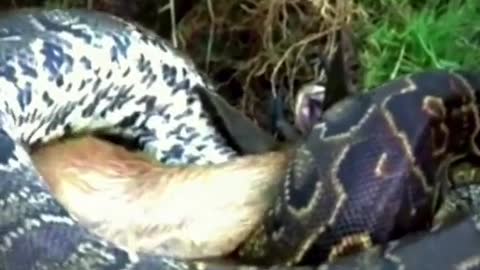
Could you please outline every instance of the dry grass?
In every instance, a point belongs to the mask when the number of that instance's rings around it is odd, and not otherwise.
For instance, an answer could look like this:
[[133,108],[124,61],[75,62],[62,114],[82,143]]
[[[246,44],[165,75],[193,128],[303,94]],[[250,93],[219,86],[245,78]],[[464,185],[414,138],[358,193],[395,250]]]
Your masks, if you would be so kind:
[[202,0],[179,25],[176,34],[178,46],[192,55],[196,63],[220,84],[219,91],[248,115],[258,119],[261,114],[268,114],[268,100],[280,93],[289,107],[293,109],[293,98],[301,84],[312,81],[324,80],[324,62],[329,59],[335,49],[335,32],[343,25],[364,18],[364,12],[353,2],[343,1],[309,0],[278,0],[260,1],[254,0],[220,1]]

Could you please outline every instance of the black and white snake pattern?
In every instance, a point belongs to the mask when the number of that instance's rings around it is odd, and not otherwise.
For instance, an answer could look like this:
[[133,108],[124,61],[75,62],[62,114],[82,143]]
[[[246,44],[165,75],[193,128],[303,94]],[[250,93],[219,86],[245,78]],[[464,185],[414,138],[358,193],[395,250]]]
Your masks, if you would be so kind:
[[136,139],[145,151],[166,164],[203,164],[223,162],[237,154],[226,144],[211,122],[198,97],[195,89],[211,87],[190,61],[150,31],[105,14],[80,10],[71,11],[26,9],[2,14],[0,18],[0,180],[0,240],[1,264],[8,269],[67,269],[81,265],[87,269],[127,269],[137,262],[137,269],[154,269],[148,266],[163,266],[167,269],[180,267],[169,259],[141,257],[129,254],[99,239],[79,226],[76,222],[52,196],[29,158],[28,147],[46,142],[62,136],[88,130],[103,130],[107,133]]

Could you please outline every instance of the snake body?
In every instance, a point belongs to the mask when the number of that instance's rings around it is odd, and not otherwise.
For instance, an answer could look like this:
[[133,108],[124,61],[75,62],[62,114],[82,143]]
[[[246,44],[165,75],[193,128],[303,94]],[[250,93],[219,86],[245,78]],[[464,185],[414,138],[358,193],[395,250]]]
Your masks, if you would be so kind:
[[479,144],[480,120],[478,112],[480,78],[473,73],[463,72],[430,71],[412,75],[392,81],[369,93],[346,99],[325,112],[323,120],[316,124],[304,143],[297,149],[290,163],[281,194],[271,208],[263,223],[240,250],[240,256],[251,262],[302,263],[315,263],[347,253],[350,249],[366,248],[373,244],[383,244],[411,232],[429,228],[449,185],[442,173],[450,162],[460,156],[478,157],[480,153]]
[[[62,136],[89,129],[136,139],[145,151],[166,164],[205,164],[225,162],[239,154],[223,140],[203,107],[197,90],[213,89],[211,85],[195,68],[191,61],[148,30],[108,15],[91,11],[73,10],[68,11],[28,9],[3,14],[0,18],[0,154],[0,265],[7,269],[245,269],[241,266],[187,261],[167,257],[129,253],[94,235],[78,224],[53,197],[29,158],[28,148]],[[245,259],[262,263],[266,261],[290,264],[314,261],[322,262],[347,247],[371,243],[385,243],[410,231],[429,228],[436,188],[435,174],[440,170],[439,165],[451,157],[468,153],[478,155],[477,138],[480,129],[477,98],[480,91],[480,75],[464,72],[435,71],[422,73],[392,81],[368,94],[350,98],[329,109],[298,149],[288,168],[280,196],[267,215],[263,224],[247,241],[239,254]],[[458,243],[457,233],[470,233],[478,239],[480,225],[476,214],[440,232],[460,245],[465,244],[465,249],[459,249],[454,259],[456,264],[479,265],[477,243]],[[374,256],[360,254],[357,260],[323,265],[319,268],[347,269],[352,266],[385,269],[402,263],[390,264],[391,253],[381,253]],[[428,251],[420,247],[428,247],[434,234],[428,234],[397,250],[399,259],[409,250]],[[440,268],[449,264],[442,264],[435,251],[424,260],[434,260]],[[289,269],[287,265],[272,268]]]
[[[24,146],[34,146],[62,136],[87,130],[103,130],[107,133],[136,139],[143,149],[166,164],[203,164],[223,162],[236,155],[235,151],[226,144],[222,136],[214,127],[202,106],[196,89],[210,87],[201,74],[195,70],[192,62],[150,31],[105,14],[81,10],[69,11],[28,9],[4,13],[0,18],[0,67],[1,115],[0,201],[1,209],[0,228],[1,234],[0,247],[2,264],[8,269],[64,269],[81,265],[88,269],[120,269],[130,267],[137,259],[118,248],[95,237],[80,226],[51,195],[45,184],[32,164]],[[170,260],[142,258],[136,265],[140,269],[153,269],[160,266],[171,268]]]

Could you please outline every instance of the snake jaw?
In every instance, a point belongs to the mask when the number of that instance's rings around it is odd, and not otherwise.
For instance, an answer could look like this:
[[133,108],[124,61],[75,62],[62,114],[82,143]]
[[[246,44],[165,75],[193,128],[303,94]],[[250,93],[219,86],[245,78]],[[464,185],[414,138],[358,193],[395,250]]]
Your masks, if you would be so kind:
[[295,109],[295,125],[299,128],[301,132],[305,134],[309,132],[315,123],[319,121],[323,113],[323,105],[325,98],[325,88],[323,85],[315,84],[307,84],[300,89],[296,102]]

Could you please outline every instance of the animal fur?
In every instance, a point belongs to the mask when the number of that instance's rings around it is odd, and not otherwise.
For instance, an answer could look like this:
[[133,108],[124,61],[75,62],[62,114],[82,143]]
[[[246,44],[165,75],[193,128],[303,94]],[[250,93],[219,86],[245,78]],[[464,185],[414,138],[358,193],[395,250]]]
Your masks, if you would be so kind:
[[222,164],[181,167],[166,166],[138,153],[129,152],[124,148],[90,136],[51,143],[33,152],[33,160],[37,168],[48,184],[54,195],[80,222],[97,234],[129,250],[136,251],[158,253],[185,258],[196,258],[215,257],[228,254],[258,225],[264,213],[274,198],[278,188],[278,183],[287,165],[287,152],[283,151],[240,157]]

